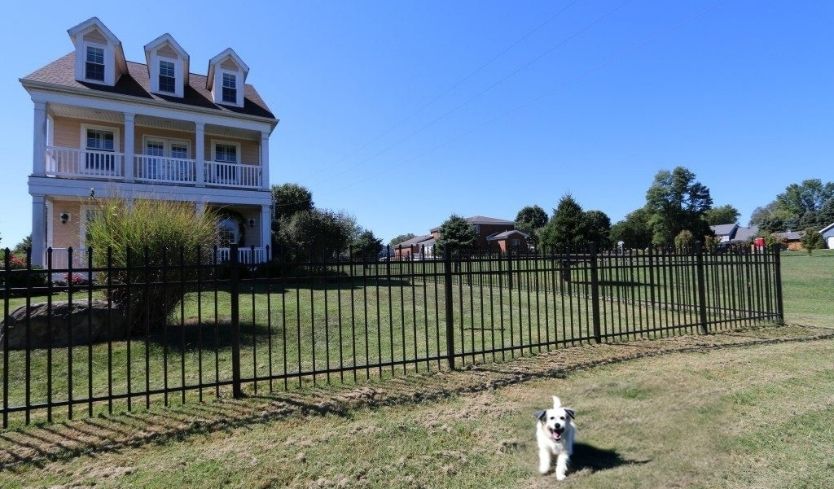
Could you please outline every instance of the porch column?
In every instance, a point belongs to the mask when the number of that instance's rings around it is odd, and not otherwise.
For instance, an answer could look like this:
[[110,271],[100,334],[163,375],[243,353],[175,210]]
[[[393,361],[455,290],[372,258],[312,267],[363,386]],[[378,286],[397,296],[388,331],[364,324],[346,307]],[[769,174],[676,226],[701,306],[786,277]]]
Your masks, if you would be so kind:
[[269,133],[264,130],[261,134],[260,156],[261,162],[261,166],[262,188],[266,190],[270,190],[269,165]]
[[45,219],[46,211],[44,195],[32,195],[32,228],[31,237],[32,245],[31,256],[33,265],[44,266],[44,255],[46,236],[46,224]]
[[196,183],[200,188],[205,186],[205,137],[204,130],[206,125],[202,122],[195,122],[195,161]]
[[131,113],[124,113],[124,176],[126,182],[133,182],[135,175],[134,165],[135,163],[134,153],[135,149],[135,132],[134,128],[135,114]]
[[267,246],[271,246],[271,220],[272,214],[271,210],[271,205],[265,205],[267,204],[261,206],[261,246],[265,247]]
[[45,176],[46,143],[47,126],[46,122],[47,118],[47,111],[46,102],[34,101],[34,120],[33,143],[33,176]]
[[201,216],[205,214],[206,207],[206,203],[202,201],[197,201],[195,204],[197,216]]

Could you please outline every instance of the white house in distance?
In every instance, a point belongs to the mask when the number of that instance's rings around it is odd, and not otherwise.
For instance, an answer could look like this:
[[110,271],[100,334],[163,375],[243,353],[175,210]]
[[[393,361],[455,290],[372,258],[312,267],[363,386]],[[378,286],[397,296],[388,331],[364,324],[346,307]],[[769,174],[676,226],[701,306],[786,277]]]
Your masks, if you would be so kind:
[[253,86],[245,83],[250,67],[230,48],[209,60],[206,75],[191,73],[191,57],[170,34],[163,34],[144,46],[145,63],[126,61],[120,40],[95,16],[68,30],[74,51],[19,80],[34,102],[33,170],[29,180],[29,192],[32,197],[32,263],[43,266],[46,247],[54,248],[53,265],[60,268],[61,250],[72,246],[82,257],[85,246],[85,224],[92,213],[86,203],[92,191],[97,198],[156,199],[193,202],[199,212],[209,208],[223,209],[220,234],[226,258],[230,242],[241,244],[241,261],[260,261],[266,258],[265,248],[270,242],[271,197],[269,190],[269,138],[278,121]]

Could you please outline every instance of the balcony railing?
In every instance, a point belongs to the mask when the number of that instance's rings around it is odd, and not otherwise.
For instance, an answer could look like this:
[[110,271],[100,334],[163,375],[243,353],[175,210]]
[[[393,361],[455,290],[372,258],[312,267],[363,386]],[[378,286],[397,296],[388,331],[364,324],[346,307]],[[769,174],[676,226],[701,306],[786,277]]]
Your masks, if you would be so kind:
[[260,166],[242,164],[211,161],[207,161],[205,165],[205,182],[208,184],[246,188],[257,188],[261,187],[261,177],[262,175]]
[[53,147],[47,147],[46,152],[45,170],[48,175],[66,177],[88,177],[99,178],[122,179],[124,174],[124,153],[90,150],[81,150],[73,148]]
[[[263,187],[263,173],[260,165],[207,161],[200,165],[198,160],[146,155],[134,155],[133,176],[137,181],[145,183],[160,183],[192,186],[197,185],[199,168],[203,167],[203,180],[206,185],[250,189],[258,189]],[[125,179],[125,158],[123,153],[108,152],[49,146],[46,150],[45,160],[45,171],[47,176],[71,178],[90,178]]]
[[187,184],[196,182],[196,160],[144,155],[136,155],[134,167],[136,179],[142,181],[165,183]]
[[[263,263],[267,261],[266,247],[245,248],[241,246],[238,250],[238,259],[241,264],[254,264]],[[218,256],[217,257],[218,262],[222,263],[230,261],[231,257],[231,248],[218,248],[217,251]]]

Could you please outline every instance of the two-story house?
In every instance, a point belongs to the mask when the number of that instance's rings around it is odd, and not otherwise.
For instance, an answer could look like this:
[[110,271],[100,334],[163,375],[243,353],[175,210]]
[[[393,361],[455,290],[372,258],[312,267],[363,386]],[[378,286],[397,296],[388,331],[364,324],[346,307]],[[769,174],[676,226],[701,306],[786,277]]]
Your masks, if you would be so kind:
[[[67,30],[74,50],[20,80],[34,102],[33,169],[28,184],[32,202],[32,262],[42,266],[47,247],[59,250],[72,247],[82,256],[85,245],[85,224],[91,215],[88,198],[93,192],[96,198],[161,199],[194,203],[199,213],[208,208],[222,209],[225,217],[220,223],[221,252],[227,257],[230,243],[241,244],[241,261],[260,261],[266,258],[265,248],[270,242],[271,197],[269,189],[269,138],[278,121],[254,87],[245,82],[250,68],[232,49],[226,49],[208,61],[206,74],[192,74],[189,53],[169,34],[164,34],[144,45],[145,63],[126,61],[121,41],[95,16]],[[54,266],[61,267],[61,253],[54,251]]]

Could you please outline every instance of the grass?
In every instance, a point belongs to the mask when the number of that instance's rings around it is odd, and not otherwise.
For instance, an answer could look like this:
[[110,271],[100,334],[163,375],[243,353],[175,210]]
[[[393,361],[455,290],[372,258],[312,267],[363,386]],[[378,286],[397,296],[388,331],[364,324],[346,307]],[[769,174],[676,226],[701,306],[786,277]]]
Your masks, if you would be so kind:
[[786,316],[787,321],[796,323],[813,324],[821,326],[834,327],[834,316],[831,301],[834,296],[834,250],[817,250],[810,256],[805,252],[788,252],[782,254],[783,286]]
[[[358,276],[394,273],[394,281],[358,279],[352,283],[315,283],[302,288],[243,289],[240,302],[242,378],[247,379],[286,374],[287,378],[247,385],[249,389],[300,387],[309,382],[355,382],[446,367],[446,315],[442,276],[414,281],[411,273],[437,273],[438,262],[378,264],[367,270],[348,269]],[[9,406],[23,405],[27,397],[36,403],[67,400],[71,396],[75,400],[211,383],[228,383],[232,378],[229,318],[230,296],[225,292],[189,293],[170,319],[170,327],[127,341],[117,337],[114,342],[52,350],[17,351],[9,353]],[[475,282],[454,281],[453,338],[455,353],[509,348],[507,351],[458,357],[458,364],[498,360],[550,350],[550,346],[521,347],[517,346],[558,341],[565,345],[588,343],[593,335],[590,314],[587,267],[577,267],[564,295],[553,293],[560,285],[555,273],[516,273],[512,291],[494,275],[474,275]],[[602,333],[614,339],[633,339],[696,331],[697,309],[650,308],[648,281],[666,284],[657,289],[657,301],[686,302],[694,299],[693,276],[684,276],[677,270],[649,277],[620,257],[619,266],[606,265],[600,268]],[[130,398],[134,405],[179,402],[228,390],[223,387]],[[112,406],[101,402],[74,406],[74,413],[96,414],[112,407],[116,411],[127,407],[126,400],[116,400]],[[521,259],[513,265],[518,270],[546,264]],[[61,420],[70,413],[63,406],[53,411],[53,420]],[[23,412],[11,415],[11,427],[26,422]],[[660,329],[650,333],[633,333],[636,324]],[[49,413],[42,409],[33,411],[31,421],[43,420]],[[10,300],[10,310],[25,304],[26,298],[16,297]],[[355,372],[308,373],[357,366]],[[88,293],[83,286],[74,294],[75,300],[85,301]],[[709,319],[728,319],[720,311],[708,310]],[[54,301],[67,299],[64,293],[53,296]],[[71,377],[68,368],[70,353],[73,359]],[[27,361],[32,373],[27,384]],[[715,329],[726,328],[735,324],[725,323]],[[633,288],[622,283],[637,283]]]
[[[584,370],[563,378],[547,378],[441,401],[383,407],[315,417],[292,417],[122,449],[72,457],[38,466],[26,466],[0,473],[2,487],[90,486],[103,487],[451,487],[554,487],[553,475],[542,477],[535,473],[536,448],[532,430],[533,412],[544,406],[555,392],[577,410],[578,442],[572,472],[562,488],[637,488],[652,487],[729,488],[828,488],[834,455],[834,431],[830,426],[834,373],[822,359],[834,356],[834,340],[825,340],[662,356]],[[126,426],[141,428],[128,418]]]

